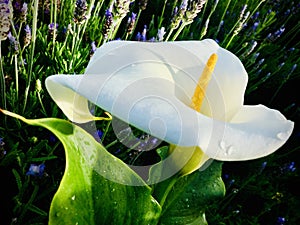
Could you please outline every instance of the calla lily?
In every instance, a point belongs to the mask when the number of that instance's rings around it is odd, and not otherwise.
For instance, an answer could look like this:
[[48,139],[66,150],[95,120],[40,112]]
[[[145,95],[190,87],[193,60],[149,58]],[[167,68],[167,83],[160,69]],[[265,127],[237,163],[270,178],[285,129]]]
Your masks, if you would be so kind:
[[[51,96],[69,119],[75,122],[82,123],[93,120],[93,115],[89,112],[88,101],[92,102],[122,120],[138,128],[171,144],[185,148],[196,146],[209,158],[225,161],[248,160],[265,156],[272,153],[284,144],[292,133],[293,127],[293,122],[286,119],[280,112],[261,105],[243,105],[244,97],[248,76],[241,62],[235,55],[219,46],[215,41],[209,39],[201,41],[161,42],[155,43],[120,41],[113,41],[105,44],[98,49],[89,63],[84,75],[54,75],[46,78],[46,86]],[[201,73],[205,69],[207,61],[212,54],[216,54],[218,58],[212,72],[210,80],[206,87],[205,94],[201,108],[199,112],[191,107],[191,101]]]

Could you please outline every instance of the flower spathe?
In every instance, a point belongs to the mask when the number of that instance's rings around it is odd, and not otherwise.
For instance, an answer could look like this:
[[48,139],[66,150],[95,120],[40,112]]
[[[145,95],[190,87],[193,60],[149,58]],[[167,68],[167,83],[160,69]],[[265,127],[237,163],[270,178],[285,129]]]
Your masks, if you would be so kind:
[[[152,135],[178,146],[197,146],[210,158],[226,161],[255,159],[272,153],[284,144],[290,136],[293,129],[293,122],[289,121],[278,111],[270,109],[262,105],[249,106],[243,104],[248,75],[239,59],[233,54],[219,46],[215,41],[207,39],[202,41],[189,41],[148,43],[120,41],[109,42],[100,47],[93,56],[86,70],[84,75],[54,75],[47,78],[46,86],[51,96],[69,119],[75,122],[83,123],[93,119],[88,107],[88,101],[92,102],[117,117]],[[210,81],[205,92],[205,97],[199,113],[190,107],[193,94],[201,73],[208,59],[213,53],[217,54],[218,58]]]

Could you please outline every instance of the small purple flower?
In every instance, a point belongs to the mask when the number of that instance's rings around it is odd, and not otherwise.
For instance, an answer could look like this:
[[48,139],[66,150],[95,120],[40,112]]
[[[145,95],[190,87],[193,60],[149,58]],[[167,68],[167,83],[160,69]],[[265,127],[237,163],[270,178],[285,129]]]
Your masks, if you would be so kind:
[[102,131],[98,129],[98,130],[95,131],[94,135],[93,135],[96,140],[98,139],[102,139],[104,133],[102,132],[104,131]]
[[138,41],[142,41],[141,40],[142,37],[140,32],[138,32],[136,36],[136,40]]
[[256,31],[257,28],[259,24],[259,22],[255,22],[252,27],[252,30],[255,31]]
[[277,223],[275,224],[280,225],[284,225],[286,221],[287,220],[283,217],[278,217],[277,219]]
[[225,180],[229,179],[230,175],[229,177],[229,174],[225,174],[223,175],[224,179],[227,179]]
[[33,164],[31,164],[29,169],[27,173],[25,174],[27,175],[35,177],[42,177],[44,173],[45,165],[44,163],[43,163],[39,165]]
[[49,137],[49,142],[52,143],[56,143],[57,141],[56,135],[55,137],[53,134],[50,134]]
[[296,170],[295,163],[293,160],[292,162],[284,164],[281,168],[280,166],[280,169],[281,173],[285,173],[294,172]]

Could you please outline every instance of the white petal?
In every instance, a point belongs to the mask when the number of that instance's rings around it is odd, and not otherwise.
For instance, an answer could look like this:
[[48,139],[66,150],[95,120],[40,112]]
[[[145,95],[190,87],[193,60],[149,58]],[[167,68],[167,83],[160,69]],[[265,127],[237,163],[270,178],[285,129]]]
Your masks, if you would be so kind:
[[[286,119],[279,111],[268,108],[262,105],[258,105],[254,106],[243,106],[229,124],[227,122],[222,139],[217,143],[212,142],[206,153],[213,158],[225,161],[242,160],[247,160],[259,158],[271,154],[283,145],[291,135],[293,129],[294,123]],[[219,148],[219,152],[215,150]]]

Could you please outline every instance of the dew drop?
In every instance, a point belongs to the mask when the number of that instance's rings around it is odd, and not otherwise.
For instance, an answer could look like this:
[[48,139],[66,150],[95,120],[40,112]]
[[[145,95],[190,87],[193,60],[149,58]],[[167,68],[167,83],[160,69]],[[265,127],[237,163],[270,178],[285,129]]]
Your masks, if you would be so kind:
[[112,192],[114,192],[115,191],[114,187],[111,191]]
[[288,133],[281,132],[277,134],[277,138],[281,140],[286,140],[288,136]]
[[187,202],[190,200],[187,198],[184,200]]
[[74,195],[70,198],[74,201],[76,197],[75,195]]
[[226,143],[224,141],[220,141],[219,143],[219,147],[223,150],[226,150]]
[[226,149],[226,155],[231,155],[233,153],[234,149],[234,147],[232,145],[230,146]]

